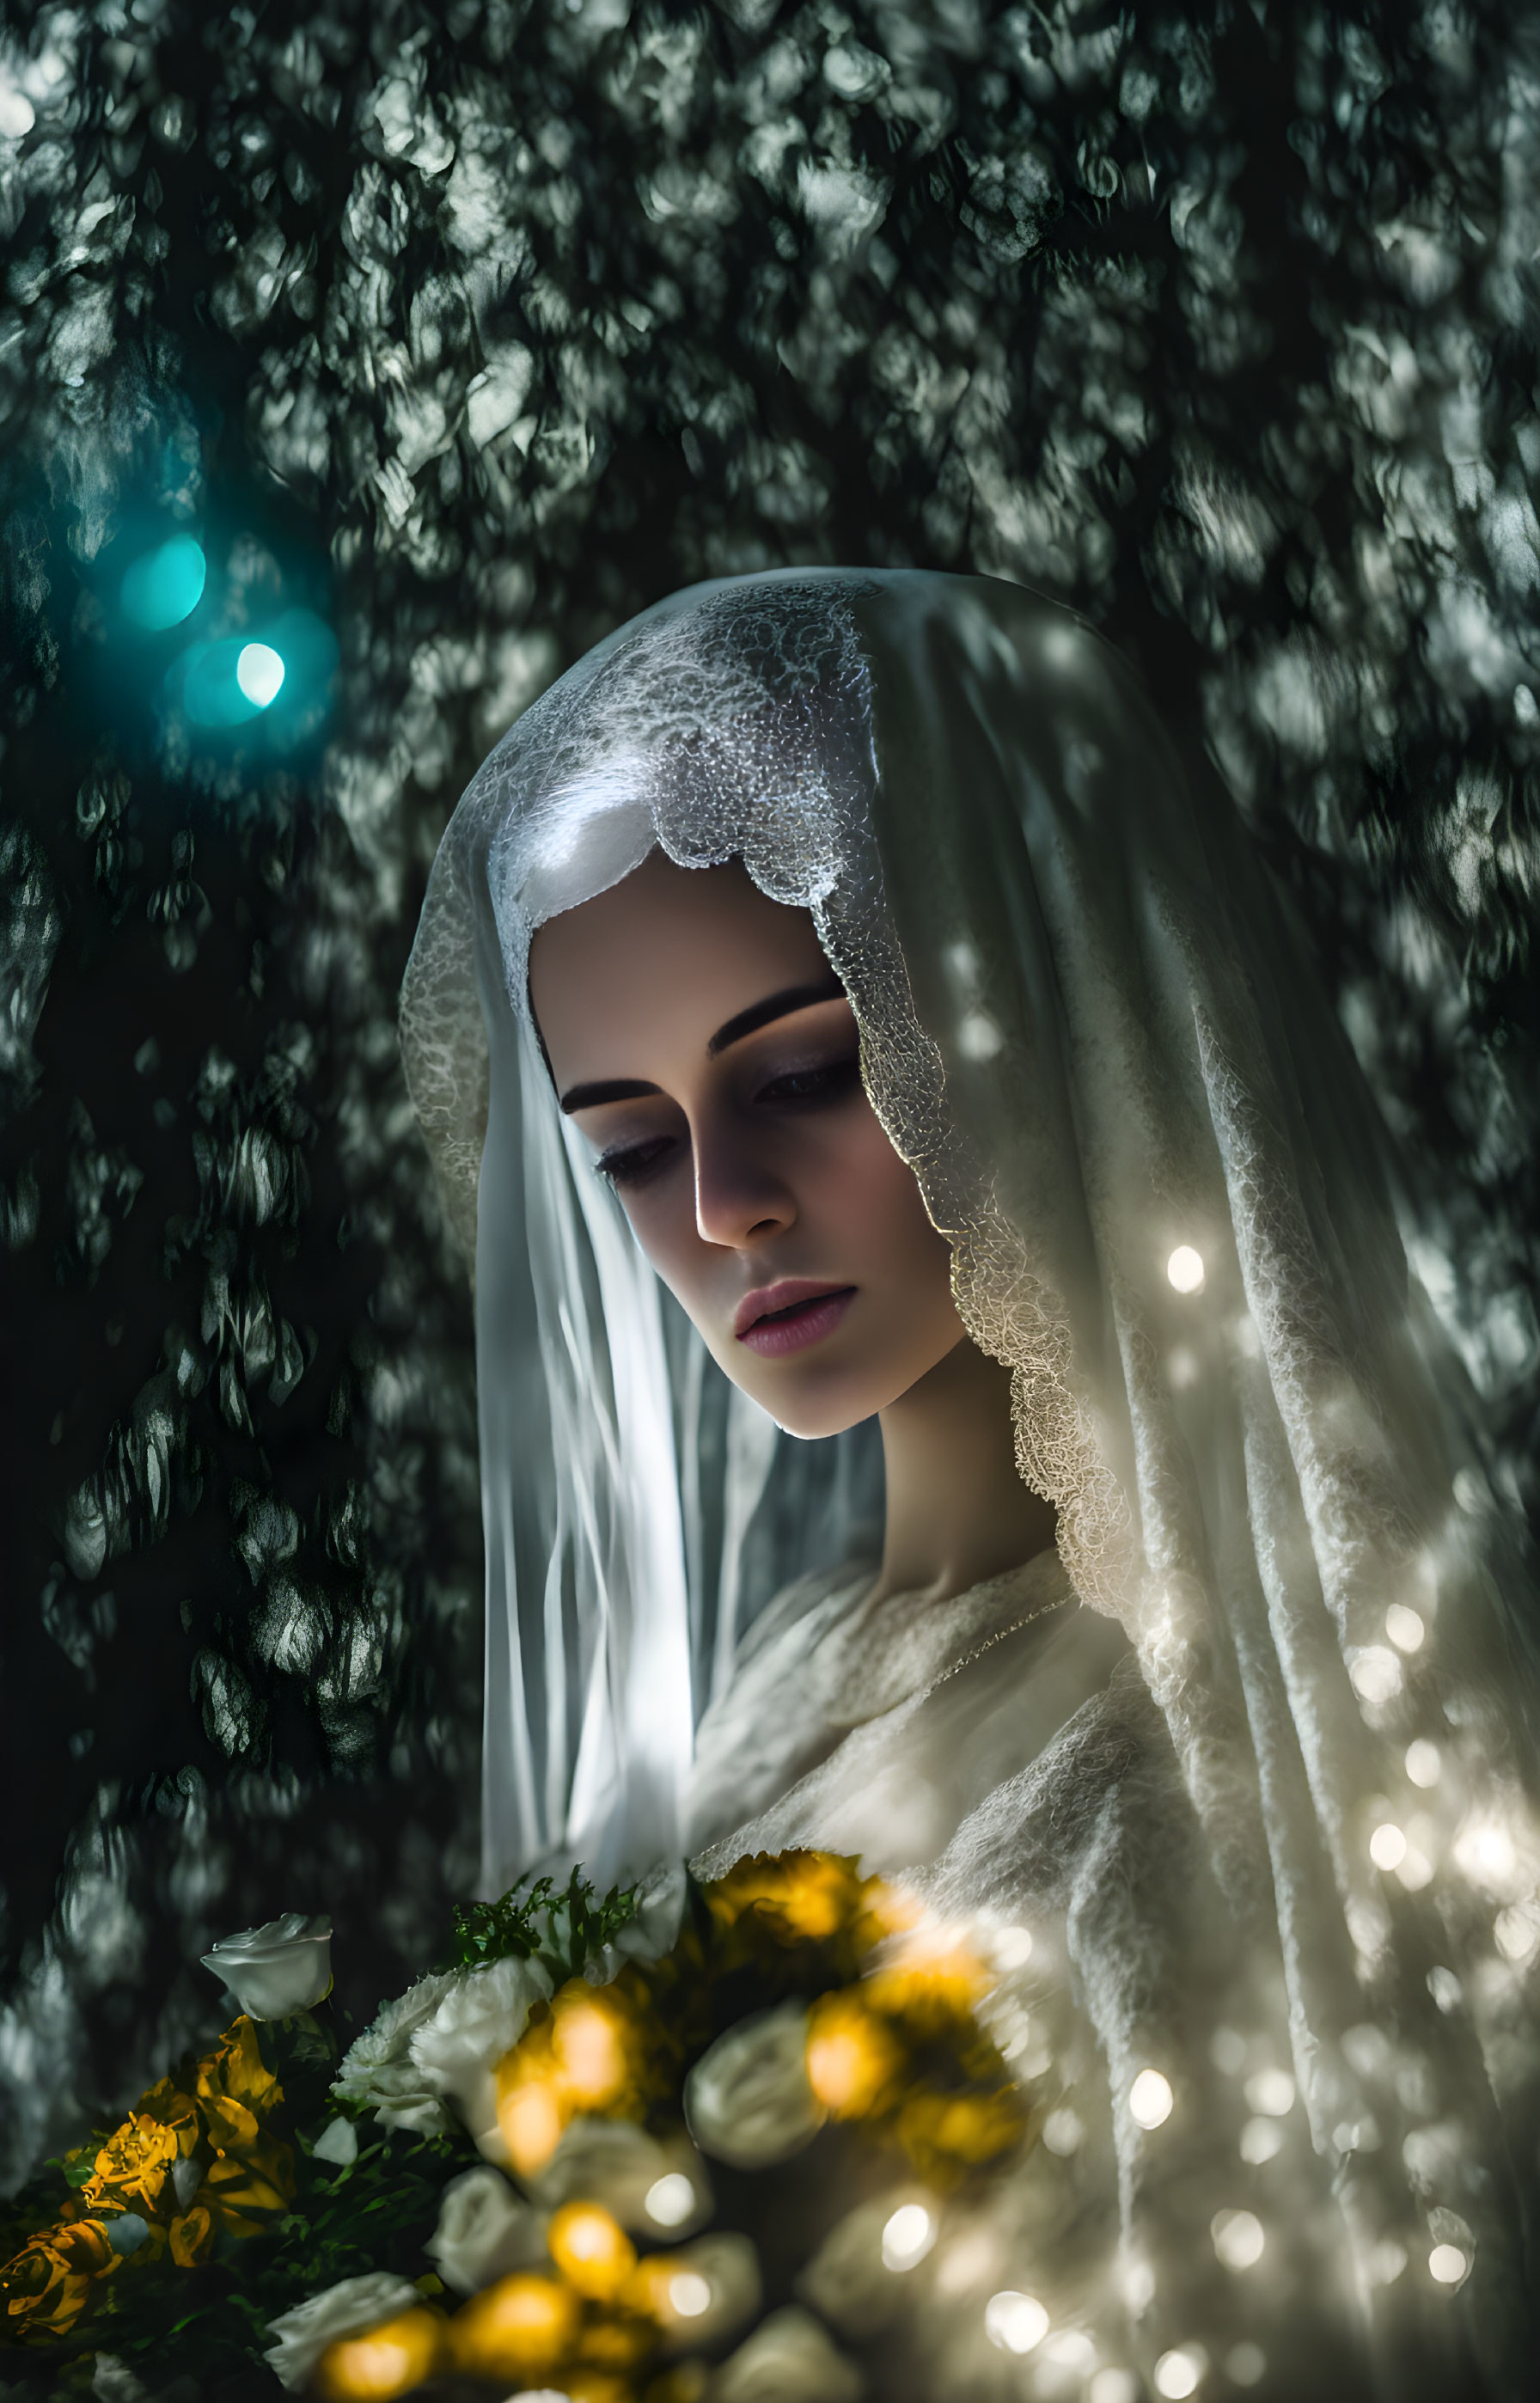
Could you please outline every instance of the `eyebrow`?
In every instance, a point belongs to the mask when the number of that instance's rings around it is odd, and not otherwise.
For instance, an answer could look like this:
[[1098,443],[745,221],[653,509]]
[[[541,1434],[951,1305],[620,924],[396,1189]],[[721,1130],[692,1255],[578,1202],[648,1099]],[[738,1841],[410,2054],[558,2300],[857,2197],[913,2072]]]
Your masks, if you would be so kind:
[[[832,970],[824,979],[779,991],[754,1004],[726,1021],[707,1042],[707,1056],[714,1059],[733,1045],[781,1018],[806,1007],[846,997],[842,983]],[[565,1115],[617,1101],[650,1096],[660,1090],[655,1084],[636,1079],[613,1079],[576,1085],[561,1096],[560,1106]]]

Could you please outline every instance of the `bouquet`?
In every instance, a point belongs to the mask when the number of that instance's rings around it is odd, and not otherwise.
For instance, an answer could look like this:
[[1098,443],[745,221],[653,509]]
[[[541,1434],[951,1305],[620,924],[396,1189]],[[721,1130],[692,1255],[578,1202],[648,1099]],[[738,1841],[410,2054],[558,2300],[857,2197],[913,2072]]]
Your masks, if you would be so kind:
[[450,1958],[379,2014],[344,2053],[328,2024],[326,1923],[282,1920],[208,1956],[247,2006],[214,2049],[152,2087],[120,2127],[65,2156],[22,2199],[0,2286],[8,2364],[51,2394],[143,2396],[174,2373],[201,2397],[299,2392],[324,2398],[565,2396],[579,2403],[845,2403],[906,2390],[891,2330],[895,2289],[933,2251],[944,2215],[995,2178],[1034,2138],[1037,2115],[990,2029],[999,1975],[1012,1958],[986,1931],[933,1925],[907,1896],[841,1857],[801,1852],[747,1859],[707,1884],[679,1869],[601,1899],[584,1880],[526,1882],[499,1902],[457,1910]]

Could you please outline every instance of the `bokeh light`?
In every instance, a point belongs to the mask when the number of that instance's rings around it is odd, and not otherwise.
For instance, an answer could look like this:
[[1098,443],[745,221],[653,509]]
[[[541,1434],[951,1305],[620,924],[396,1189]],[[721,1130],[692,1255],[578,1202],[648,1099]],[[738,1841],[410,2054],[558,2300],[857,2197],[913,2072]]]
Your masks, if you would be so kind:
[[576,2335],[580,2307],[576,2294],[554,2278],[531,2272],[509,2276],[476,2297],[461,2310],[450,2326],[455,2363],[474,2377],[519,2379],[556,2369]]
[[984,2316],[986,2335],[998,2349],[1021,2356],[1031,2352],[1042,2341],[1049,2327],[1049,2314],[1037,2299],[1010,2289],[994,2294],[987,2303]]
[[1154,2382],[1158,2394],[1174,2403],[1194,2394],[1200,2381],[1204,2365],[1202,2357],[1195,2347],[1172,2349],[1161,2355],[1156,2365]]
[[1281,2118],[1292,2111],[1296,2098],[1296,2085],[1293,2077],[1286,2071],[1274,2066],[1260,2069],[1246,2080],[1244,2090],[1248,2104],[1253,2111],[1270,2117]]
[[1394,1872],[1403,1864],[1408,1851],[1408,1840],[1402,1829],[1393,1822],[1385,1822],[1376,1827],[1371,1835],[1368,1847],[1370,1857],[1375,1867],[1384,1872]]
[[1215,2214],[1211,2224],[1211,2234],[1216,2257],[1224,2267],[1237,2272],[1251,2268],[1259,2260],[1265,2248],[1265,2233],[1260,2220],[1251,2211],[1226,2209]]
[[1195,1294],[1201,1290],[1205,1280],[1204,1263],[1200,1254],[1192,1246],[1181,1245],[1172,1251],[1167,1262],[1166,1271],[1169,1282],[1176,1292],[1185,1296]]
[[241,649],[236,660],[235,679],[241,691],[257,710],[265,710],[275,701],[284,681],[285,668],[281,655],[270,646],[262,643],[249,643]]
[[551,2258],[576,2290],[592,2299],[605,2301],[618,2293],[636,2265],[636,2249],[609,2211],[590,2202],[576,2201],[563,2205],[551,2217],[546,2241]]
[[190,534],[178,534],[134,560],[124,573],[120,588],[120,601],[124,615],[144,632],[164,631],[181,623],[197,608],[205,590],[208,567],[202,548]]
[[1160,2072],[1147,2067],[1137,2074],[1130,2089],[1129,2104],[1131,2115],[1141,2128],[1150,2132],[1162,2125],[1171,2115],[1174,2099],[1171,2084]]
[[173,665],[167,679],[168,697],[194,729],[221,732],[243,727],[259,718],[271,720],[271,735],[264,738],[289,744],[312,731],[326,713],[339,649],[332,631],[310,610],[288,610],[257,632],[192,644]]
[[884,2266],[895,2272],[904,2272],[915,2267],[931,2250],[936,2236],[936,2223],[932,2214],[922,2203],[912,2202],[901,2206],[894,2212],[884,2226],[881,2239],[881,2254]]
[[443,2349],[443,2321],[425,2309],[413,2309],[361,2336],[336,2341],[321,2355],[313,2378],[314,2390],[327,2403],[391,2403],[423,2382],[436,2368]]
[[659,2227],[671,2228],[681,2226],[691,2215],[696,2205],[695,2190],[690,2179],[682,2173],[673,2172],[660,2176],[647,2190],[643,2202],[647,2215]]

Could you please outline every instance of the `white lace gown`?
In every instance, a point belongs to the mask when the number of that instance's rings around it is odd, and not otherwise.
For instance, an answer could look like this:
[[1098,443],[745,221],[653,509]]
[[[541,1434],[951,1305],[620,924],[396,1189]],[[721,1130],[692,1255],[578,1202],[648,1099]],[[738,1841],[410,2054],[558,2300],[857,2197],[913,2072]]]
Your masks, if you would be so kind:
[[[848,1854],[924,1894],[945,1913],[975,1913],[1028,1933],[1032,1952],[1004,1997],[998,2032],[1037,2106],[1041,2141],[981,2199],[944,2205],[942,2239],[923,2270],[899,2282],[880,2266],[877,2220],[831,2245],[805,2289],[834,2326],[864,2338],[885,2314],[918,2398],[1088,2394],[1098,2372],[1122,2373],[1099,2397],[1194,2390],[1209,2395],[1441,2397],[1480,2394],[1450,2314],[1429,2318],[1411,2297],[1376,2329],[1344,2267],[1336,2197],[1293,2096],[1284,1982],[1262,1917],[1244,1925],[1219,1895],[1165,1729],[1120,1628],[1077,1603],[1055,1551],[940,1605],[903,1593],[873,1604],[869,1565],[793,1586],[754,1627],[728,1689],[702,1721],[689,1805],[695,1871],[718,1876],[743,1854],[808,1845]],[[987,2307],[1003,2291],[1042,2302],[1049,2329],[1021,2363],[989,2340]],[[1237,2271],[1215,2248],[1228,2213],[1249,2213],[1261,2231],[1261,2257]],[[1142,2127],[1130,2105],[1136,2078],[1152,2068],[1167,2080],[1172,2105],[1158,2126]],[[1257,2241],[1242,2221],[1231,2262]]]

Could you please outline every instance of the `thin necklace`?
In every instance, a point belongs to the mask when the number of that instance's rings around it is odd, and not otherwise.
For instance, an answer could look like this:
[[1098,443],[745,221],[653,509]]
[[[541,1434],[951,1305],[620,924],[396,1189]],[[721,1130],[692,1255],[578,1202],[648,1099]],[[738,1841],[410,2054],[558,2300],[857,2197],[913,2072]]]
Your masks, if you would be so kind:
[[1061,1596],[1044,1604],[1006,1627],[999,1629],[956,1661],[934,1680],[926,1691],[931,1692],[975,1662],[1005,1640],[1054,1611],[1067,1607],[1074,1597]]

